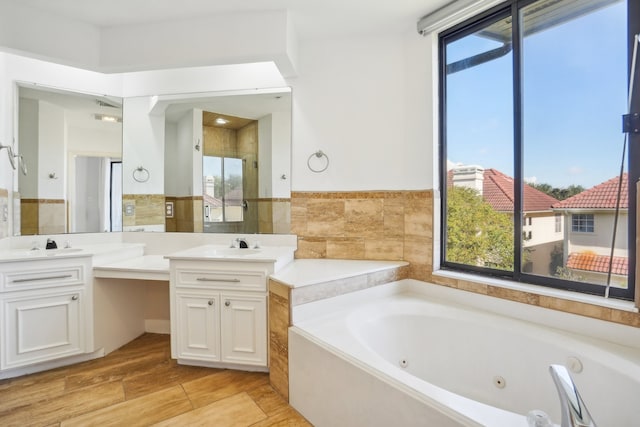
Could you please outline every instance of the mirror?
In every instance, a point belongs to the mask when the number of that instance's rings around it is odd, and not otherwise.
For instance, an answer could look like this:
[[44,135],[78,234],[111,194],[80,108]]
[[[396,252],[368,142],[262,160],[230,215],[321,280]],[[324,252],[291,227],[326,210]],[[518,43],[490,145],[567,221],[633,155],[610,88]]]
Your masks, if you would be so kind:
[[[118,98],[90,95],[42,87],[34,84],[18,83],[18,145],[31,172],[25,179],[19,178],[20,209],[14,210],[21,235],[97,231],[154,231],[260,233],[290,233],[291,88]],[[221,194],[221,174],[203,173],[203,161],[209,157],[218,157],[229,163],[240,162],[242,197],[233,197],[239,193]],[[226,173],[226,185],[238,179],[239,173]],[[216,125],[215,120],[221,117],[231,122],[223,126]],[[116,117],[115,121],[96,120],[99,115]],[[224,206],[228,216],[219,216]],[[87,172],[94,172],[94,178],[87,178]]]
[[121,174],[120,170],[122,151],[122,98],[78,93],[26,83],[18,83],[18,131],[16,137],[18,147],[29,169],[28,175],[18,174],[18,194],[14,195],[20,199],[14,220],[18,224],[21,235],[116,231],[121,231]]
[[291,88],[276,88],[259,90],[125,98],[124,102],[125,120],[123,130],[123,196],[124,210],[123,223],[125,231],[149,231],[289,234],[290,227]]

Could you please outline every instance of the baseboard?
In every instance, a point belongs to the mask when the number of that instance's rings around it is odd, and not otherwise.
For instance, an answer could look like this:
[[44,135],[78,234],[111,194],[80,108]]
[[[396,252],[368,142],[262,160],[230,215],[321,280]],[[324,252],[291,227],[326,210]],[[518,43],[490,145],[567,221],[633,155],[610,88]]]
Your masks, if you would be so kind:
[[161,334],[170,334],[170,320],[162,319],[145,319],[145,332]]

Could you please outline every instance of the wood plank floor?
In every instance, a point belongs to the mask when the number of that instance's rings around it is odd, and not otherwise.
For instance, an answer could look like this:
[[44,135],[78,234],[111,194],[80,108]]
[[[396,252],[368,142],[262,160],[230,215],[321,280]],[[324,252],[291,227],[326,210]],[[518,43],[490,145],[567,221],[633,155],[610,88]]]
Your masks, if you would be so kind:
[[82,426],[233,426],[241,427],[294,426],[311,426],[308,422],[282,399],[269,384],[268,374],[218,369],[183,366],[170,358],[169,335],[145,334],[103,358],[40,373],[0,381],[0,426],[55,426],[59,427]]

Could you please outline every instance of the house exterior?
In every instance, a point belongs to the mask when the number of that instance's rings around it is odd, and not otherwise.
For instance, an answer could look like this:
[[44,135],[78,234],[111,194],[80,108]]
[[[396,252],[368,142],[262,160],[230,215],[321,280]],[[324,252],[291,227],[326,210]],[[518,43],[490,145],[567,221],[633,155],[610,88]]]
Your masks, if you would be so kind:
[[[523,271],[535,274],[548,275],[556,272],[550,270],[552,252],[562,250],[563,232],[563,219],[561,215],[553,211],[552,207],[558,200],[530,186],[525,183],[523,195],[524,210],[523,227],[523,246],[527,252],[526,262],[523,266]],[[495,169],[485,169],[480,166],[456,166],[449,173],[450,180],[454,186],[461,186],[474,189],[498,212],[513,215],[514,207],[514,182],[513,178]]]
[[610,262],[612,269],[611,285],[626,287],[628,270],[628,176],[626,172],[622,177],[620,200],[620,207],[612,261],[610,259],[618,190],[620,183],[619,177],[615,177],[567,199],[553,205],[553,210],[557,213],[562,214],[567,225],[564,234],[565,243],[563,257],[565,266],[575,275],[594,282],[606,284]]

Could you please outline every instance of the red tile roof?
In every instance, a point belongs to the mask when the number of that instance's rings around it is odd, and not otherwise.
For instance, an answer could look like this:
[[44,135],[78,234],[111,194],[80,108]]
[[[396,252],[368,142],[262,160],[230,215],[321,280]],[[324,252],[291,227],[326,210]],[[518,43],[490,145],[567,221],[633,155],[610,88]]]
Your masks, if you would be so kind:
[[[573,196],[561,202],[554,204],[553,209],[615,209],[619,182],[619,177],[614,177],[609,180],[591,188]],[[624,209],[628,209],[628,174],[624,173],[623,177],[622,188],[620,203],[620,208]]]
[[[604,273],[608,273],[610,257],[605,255],[598,255],[591,253],[571,253],[567,261],[567,267],[573,269],[581,270]],[[628,257],[618,257],[614,256],[612,266],[612,274],[623,275],[628,275]]]
[[[495,169],[485,169],[483,177],[483,199],[493,207],[496,211],[509,212],[513,212],[514,208],[514,182],[513,178]],[[559,201],[558,200],[524,183],[524,212],[545,211],[551,210],[551,206]],[[451,186],[453,182],[453,170],[448,170],[448,186]]]
[[[495,169],[488,169],[484,171],[483,192],[484,200],[490,204],[496,211],[507,211],[512,212],[514,208],[514,179]],[[523,202],[524,212],[545,211],[551,210],[551,206],[559,201],[558,200],[524,183]]]

